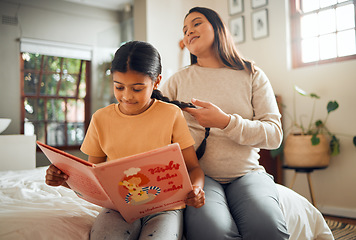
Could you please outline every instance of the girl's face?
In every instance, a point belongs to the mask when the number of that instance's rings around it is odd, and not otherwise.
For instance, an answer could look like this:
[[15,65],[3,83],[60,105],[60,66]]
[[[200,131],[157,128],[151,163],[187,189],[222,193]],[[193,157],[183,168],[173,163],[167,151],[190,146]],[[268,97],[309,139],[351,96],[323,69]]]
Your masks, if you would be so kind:
[[122,113],[128,115],[136,115],[142,113],[149,108],[153,101],[151,98],[152,92],[158,85],[161,79],[161,75],[158,76],[156,81],[154,83],[149,76],[130,70],[125,73],[117,72],[118,71],[113,72],[114,92],[115,97],[119,103],[119,108]]
[[204,15],[200,13],[196,12],[192,12],[185,18],[183,30],[184,36],[183,40],[184,44],[191,53],[199,58],[200,57],[210,56],[210,54],[213,54],[214,31],[213,27]]

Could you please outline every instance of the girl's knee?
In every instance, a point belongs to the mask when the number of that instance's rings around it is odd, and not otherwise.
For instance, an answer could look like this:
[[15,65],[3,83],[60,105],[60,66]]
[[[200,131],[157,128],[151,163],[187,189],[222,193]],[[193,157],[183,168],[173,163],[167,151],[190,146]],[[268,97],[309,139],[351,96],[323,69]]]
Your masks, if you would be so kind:
[[150,239],[165,240],[181,240],[183,232],[183,210],[174,210],[168,211],[158,213],[142,218],[142,227],[140,236],[140,240]]
[[90,240],[103,239],[116,239],[120,238],[121,239],[130,240],[137,239],[139,235],[139,231],[141,227],[140,224],[140,219],[130,224],[127,223],[122,217],[119,212],[109,209],[103,209],[101,213],[97,217],[94,222],[90,234]]

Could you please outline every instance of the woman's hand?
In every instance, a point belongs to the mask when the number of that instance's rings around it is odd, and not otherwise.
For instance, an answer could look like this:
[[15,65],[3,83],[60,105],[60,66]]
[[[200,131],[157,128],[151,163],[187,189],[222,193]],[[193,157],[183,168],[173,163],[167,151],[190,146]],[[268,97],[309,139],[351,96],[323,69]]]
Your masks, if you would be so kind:
[[223,129],[229,124],[230,120],[230,116],[224,112],[217,106],[209,102],[204,101],[195,99],[192,99],[192,103],[196,106],[201,108],[186,108],[183,110],[189,113],[197,120],[200,125],[204,127],[208,127],[212,128],[213,127]]
[[62,185],[67,187],[66,181],[68,178],[68,176],[59,169],[52,164],[48,167],[48,168],[46,172],[45,181],[47,185],[52,186],[60,186]]
[[205,193],[201,187],[197,186],[193,186],[193,190],[192,191],[188,193],[187,197],[186,202],[187,205],[192,206],[196,208],[198,208],[202,207],[205,203]]

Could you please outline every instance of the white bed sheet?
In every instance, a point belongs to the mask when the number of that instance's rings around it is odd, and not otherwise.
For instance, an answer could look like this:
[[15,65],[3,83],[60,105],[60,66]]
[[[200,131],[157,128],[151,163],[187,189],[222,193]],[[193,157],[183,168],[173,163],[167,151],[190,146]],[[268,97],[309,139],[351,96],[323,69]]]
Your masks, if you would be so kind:
[[282,185],[277,184],[277,187],[279,194],[280,205],[285,218],[288,230],[290,234],[289,240],[334,240],[332,233],[320,211],[313,206],[307,199],[290,189]]
[[[44,183],[45,172],[47,167],[42,167],[33,170],[11,171],[6,171],[0,172],[0,239],[7,240],[36,239],[36,240],[47,239],[71,240],[88,239],[90,229],[94,220],[101,208],[77,197],[72,190],[62,187],[50,187]],[[286,219],[288,229],[291,234],[290,240],[332,240],[334,239],[330,230],[320,212],[303,197],[292,190],[281,185],[277,184],[277,188],[279,192],[281,207]]]
[[0,239],[5,240],[10,240],[33,239],[39,240],[44,239],[66,239],[71,240],[88,239],[90,229],[94,220],[101,208],[77,197],[73,191],[64,187],[50,187],[44,183],[44,178],[47,167],[43,167],[32,170],[13,171],[0,172]]

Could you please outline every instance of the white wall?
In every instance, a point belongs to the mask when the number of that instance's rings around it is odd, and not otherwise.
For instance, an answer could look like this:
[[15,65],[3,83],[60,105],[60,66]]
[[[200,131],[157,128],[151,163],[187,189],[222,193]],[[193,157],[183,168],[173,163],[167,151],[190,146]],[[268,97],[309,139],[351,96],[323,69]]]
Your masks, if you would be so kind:
[[[315,118],[325,119],[326,113],[326,105],[329,100],[337,100],[340,106],[338,110],[330,114],[327,125],[330,131],[337,133],[351,134],[347,137],[339,135],[341,143],[341,154],[331,159],[330,166],[326,169],[313,172],[311,176],[318,208],[324,213],[340,215],[356,218],[356,193],[354,185],[356,178],[355,172],[356,166],[356,149],[352,144],[352,136],[356,134],[356,112],[354,104],[356,100],[356,83],[355,79],[356,73],[356,60],[339,63],[333,63],[313,66],[296,69],[291,69],[289,31],[289,8],[288,1],[279,0],[277,1],[269,1],[268,6],[270,26],[269,37],[261,40],[252,40],[251,33],[251,23],[250,19],[251,8],[247,5],[245,13],[246,17],[247,41],[238,47],[245,56],[254,60],[268,75],[276,93],[281,95],[286,106],[285,111],[292,113],[292,84],[296,84],[304,90],[317,93],[321,98],[318,102]],[[305,174],[298,174],[294,189],[310,200]],[[311,115],[311,102],[306,98],[298,97],[297,113]],[[288,187],[294,172],[288,169],[285,173],[285,182]],[[284,127],[289,126],[290,120],[284,116]]]
[[48,0],[9,0],[5,1],[0,1],[0,12],[2,16],[18,17],[18,24],[14,25],[0,24],[0,55],[1,59],[0,70],[0,117],[12,118],[12,121],[9,127],[3,134],[20,134],[20,73],[19,54],[20,38],[28,38],[76,44],[88,46],[92,48],[93,57],[92,62],[92,111],[102,106],[97,99],[98,72],[95,66],[106,60],[110,60],[111,55],[120,46],[120,35],[119,12],[80,5],[64,1]]
[[[338,110],[330,115],[328,122],[329,129],[334,132],[356,135],[356,113],[354,105],[356,101],[356,83],[355,79],[356,73],[356,60],[339,63],[333,63],[295,69],[291,68],[289,37],[289,8],[287,0],[268,1],[269,29],[269,37],[253,41],[251,29],[251,15],[252,11],[250,1],[244,0],[244,8],[246,41],[238,46],[239,51],[247,58],[255,61],[257,65],[263,69],[269,77],[276,94],[281,95],[286,106],[285,111],[292,112],[291,105],[293,92],[292,87],[293,82],[307,91],[317,93],[321,96],[316,113],[316,117],[323,118],[328,100],[337,100],[340,106]],[[190,8],[196,6],[202,6],[212,8],[220,14],[227,24],[230,18],[228,12],[227,1],[201,0],[135,0],[135,8],[141,7],[139,2],[145,2],[146,8],[146,39],[158,48],[163,58],[164,78],[168,77],[179,68],[180,51],[178,47],[178,41],[183,37],[182,28],[183,18]],[[339,135],[341,142],[341,154],[331,159],[330,166],[326,169],[313,172],[311,176],[318,208],[325,213],[356,218],[356,193],[354,185],[356,181],[356,149],[352,144],[352,138]],[[293,189],[310,200],[305,174],[299,174]],[[301,99],[296,110],[301,113],[310,114],[311,108],[311,102]],[[292,170],[285,170],[285,185],[289,186],[293,174]],[[284,116],[284,125],[288,126],[290,121]]]

